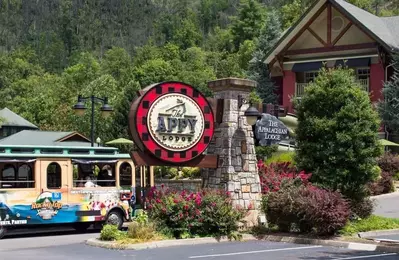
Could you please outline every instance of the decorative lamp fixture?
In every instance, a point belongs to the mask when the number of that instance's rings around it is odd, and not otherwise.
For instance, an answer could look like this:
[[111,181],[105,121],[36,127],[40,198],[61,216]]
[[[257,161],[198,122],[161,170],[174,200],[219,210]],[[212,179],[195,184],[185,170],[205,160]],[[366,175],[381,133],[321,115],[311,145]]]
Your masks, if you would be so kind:
[[244,113],[245,118],[246,117],[248,125],[255,125],[257,121],[259,116],[261,116],[261,114],[254,106],[250,106]]
[[85,112],[86,108],[84,102],[83,103],[82,98],[80,94],[78,97],[78,101],[73,107],[73,108],[75,111],[75,112],[78,116],[82,116]]
[[85,111],[86,108],[84,104],[87,100],[91,102],[91,145],[93,148],[94,144],[94,113],[95,103],[101,103],[103,104],[100,110],[103,117],[108,117],[114,109],[108,104],[108,98],[106,97],[102,98],[92,95],[88,97],[82,97],[80,94],[78,97],[78,101],[73,107],[74,110],[77,115],[83,115]]
[[112,105],[111,107],[108,103],[108,98],[104,98],[104,103],[100,109],[101,111],[102,116],[105,118],[109,117],[113,110]]
[[244,116],[245,116],[249,125],[255,125],[258,118],[261,114],[257,109],[256,107],[252,106],[251,102],[249,101],[241,95],[239,95],[238,98],[238,108],[241,108],[243,104],[249,104],[249,108],[244,112]]

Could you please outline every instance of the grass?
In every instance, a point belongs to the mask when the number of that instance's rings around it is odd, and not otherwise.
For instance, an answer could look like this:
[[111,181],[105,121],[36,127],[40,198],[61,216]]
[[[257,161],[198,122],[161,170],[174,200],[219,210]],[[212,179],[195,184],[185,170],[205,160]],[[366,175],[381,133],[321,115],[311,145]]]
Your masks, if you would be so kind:
[[399,229],[399,219],[393,218],[387,218],[373,215],[367,218],[355,221],[350,221],[340,232],[341,235],[351,236],[360,232],[363,232],[380,230]]

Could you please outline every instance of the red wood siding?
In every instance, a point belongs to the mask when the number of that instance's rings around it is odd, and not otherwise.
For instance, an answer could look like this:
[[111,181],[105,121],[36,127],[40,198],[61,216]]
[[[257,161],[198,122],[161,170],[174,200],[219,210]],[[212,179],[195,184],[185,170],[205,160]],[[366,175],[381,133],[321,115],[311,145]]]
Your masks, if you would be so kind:
[[288,112],[293,112],[292,104],[291,101],[291,97],[294,97],[295,93],[296,73],[292,71],[284,71],[283,86],[282,96],[283,95],[282,101],[282,105],[288,109]]
[[370,84],[371,100],[372,102],[376,102],[381,99],[383,99],[382,93],[381,91],[383,87],[383,84],[385,76],[385,71],[383,66],[381,62],[377,64],[371,64],[370,67]]

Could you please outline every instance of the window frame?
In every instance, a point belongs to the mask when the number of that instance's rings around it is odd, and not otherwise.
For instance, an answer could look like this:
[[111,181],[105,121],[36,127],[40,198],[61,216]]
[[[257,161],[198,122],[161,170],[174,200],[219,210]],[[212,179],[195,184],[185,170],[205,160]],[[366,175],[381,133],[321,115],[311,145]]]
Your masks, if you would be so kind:
[[[36,189],[36,174],[34,169],[34,165],[29,164],[31,163],[27,163],[23,162],[25,163],[7,163],[2,167],[0,175],[0,190],[32,190]],[[20,170],[25,164],[29,169],[26,178],[26,180],[20,180]],[[8,180],[7,181],[4,177],[4,171],[11,168],[14,171],[13,178]],[[4,187],[3,185],[8,183],[11,184],[10,187]],[[27,187],[20,187],[21,185],[19,184],[26,184]],[[28,187],[31,186],[33,187]]]
[[[62,169],[60,164],[56,162],[52,162],[48,164],[46,170],[46,185],[47,189],[61,189],[63,185],[62,174]],[[59,169],[59,175],[60,185],[56,187],[50,187],[49,184],[49,168],[51,165],[55,165],[55,170],[54,174],[57,175],[57,169]]]
[[[124,161],[125,162],[121,162],[121,164],[119,166],[119,173],[118,186],[120,187],[127,186],[131,187],[133,184],[133,169],[132,165],[128,162]],[[123,165],[128,165],[126,166],[130,168],[130,184],[128,185],[123,184],[123,186],[121,182],[122,170],[122,166],[125,166]]]

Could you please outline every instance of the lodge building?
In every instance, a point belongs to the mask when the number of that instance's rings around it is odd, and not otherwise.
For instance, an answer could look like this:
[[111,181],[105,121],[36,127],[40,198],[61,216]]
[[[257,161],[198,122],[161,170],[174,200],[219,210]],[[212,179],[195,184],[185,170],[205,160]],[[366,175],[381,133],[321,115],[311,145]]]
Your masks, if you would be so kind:
[[378,17],[343,0],[318,0],[312,5],[293,26],[286,31],[268,54],[264,62],[268,65],[271,77],[278,87],[279,103],[290,113],[295,113],[291,97],[301,97],[308,84],[317,76],[319,70],[323,65],[332,68],[344,64],[354,70],[358,81],[361,85],[363,90],[369,93],[371,101],[374,103],[383,98],[382,93],[383,83],[391,77],[393,70],[391,65],[393,52],[399,50],[399,16],[391,17]]

